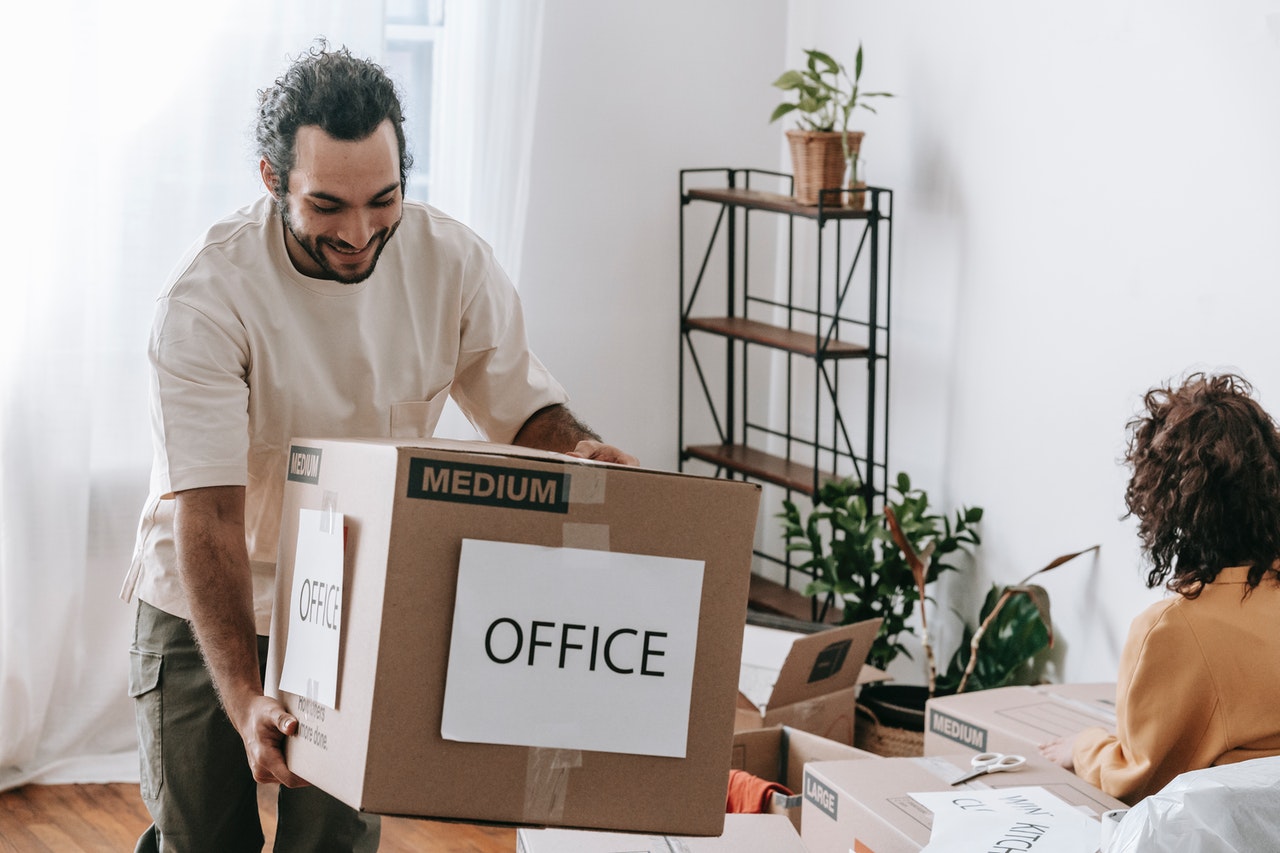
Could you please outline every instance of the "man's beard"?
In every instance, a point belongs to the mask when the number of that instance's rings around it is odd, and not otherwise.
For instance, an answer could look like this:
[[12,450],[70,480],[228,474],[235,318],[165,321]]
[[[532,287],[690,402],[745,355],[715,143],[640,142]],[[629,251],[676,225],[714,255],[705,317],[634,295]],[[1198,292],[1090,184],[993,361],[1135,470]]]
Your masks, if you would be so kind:
[[353,275],[345,275],[333,267],[321,249],[322,245],[330,246],[336,250],[356,248],[344,243],[321,237],[315,238],[301,233],[295,230],[286,204],[281,206],[281,213],[285,227],[310,258],[324,271],[326,277],[344,284],[356,284],[364,281],[372,275],[382,251],[398,228],[401,220],[397,220],[391,227],[378,232],[371,237],[371,241],[378,241],[378,245],[368,263],[367,267]]

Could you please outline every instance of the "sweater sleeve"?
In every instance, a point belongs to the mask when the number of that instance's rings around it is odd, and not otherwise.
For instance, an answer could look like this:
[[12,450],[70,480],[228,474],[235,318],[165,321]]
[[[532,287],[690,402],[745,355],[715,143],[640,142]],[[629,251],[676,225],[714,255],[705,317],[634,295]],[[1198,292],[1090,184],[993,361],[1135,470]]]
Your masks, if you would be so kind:
[[1219,713],[1219,703],[1212,676],[1194,632],[1172,599],[1154,605],[1134,619],[1121,657],[1117,687],[1117,730],[1114,735],[1098,728],[1083,731],[1075,741],[1073,755],[1076,773],[1094,786],[1131,805],[1161,788],[1179,774],[1191,768]]

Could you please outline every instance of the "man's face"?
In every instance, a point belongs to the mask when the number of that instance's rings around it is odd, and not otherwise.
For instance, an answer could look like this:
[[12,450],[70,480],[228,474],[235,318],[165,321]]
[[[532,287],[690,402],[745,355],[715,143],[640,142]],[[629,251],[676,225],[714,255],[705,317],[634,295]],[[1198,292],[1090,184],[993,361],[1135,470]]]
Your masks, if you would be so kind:
[[[335,139],[313,124],[299,128],[295,142],[296,160],[288,181],[288,190],[282,205],[288,253],[295,267],[305,275],[352,284],[366,280],[372,273],[381,252],[398,227],[402,214],[399,149],[393,126],[388,119],[366,138],[355,142]],[[269,188],[274,185],[272,169],[263,161],[263,177]]]

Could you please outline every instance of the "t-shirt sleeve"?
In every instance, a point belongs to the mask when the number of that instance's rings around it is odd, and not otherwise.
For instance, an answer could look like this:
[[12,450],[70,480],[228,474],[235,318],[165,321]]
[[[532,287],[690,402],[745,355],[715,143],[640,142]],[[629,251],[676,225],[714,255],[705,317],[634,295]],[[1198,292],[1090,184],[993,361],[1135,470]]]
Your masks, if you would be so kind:
[[156,461],[153,467],[153,490],[164,495],[200,486],[247,485],[248,417],[248,348],[235,322],[217,317],[173,297],[165,297],[158,304],[150,342],[152,427]]
[[566,403],[569,396],[530,349],[520,301],[514,287],[487,250],[475,261],[478,265],[476,287],[468,293],[463,309],[459,358],[452,393],[460,408],[489,441],[509,444],[530,416],[549,405]]
[[1101,729],[1088,729],[1076,738],[1073,754],[1076,773],[1091,784],[1130,804],[1162,788],[1175,776],[1189,769],[1209,732],[1218,704],[1212,677],[1194,633],[1179,610],[1163,602],[1138,615],[1131,626],[1121,657],[1117,687],[1117,730],[1114,735]]

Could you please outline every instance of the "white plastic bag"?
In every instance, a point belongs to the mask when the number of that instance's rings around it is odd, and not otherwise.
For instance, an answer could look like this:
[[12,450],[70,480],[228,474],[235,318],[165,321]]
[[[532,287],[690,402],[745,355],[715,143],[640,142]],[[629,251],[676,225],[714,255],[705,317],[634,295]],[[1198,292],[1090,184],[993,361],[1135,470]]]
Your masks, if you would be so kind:
[[1173,780],[1163,789],[1141,801],[1125,815],[1112,834],[1104,853],[1252,853],[1280,850],[1280,760],[1279,756],[1259,759],[1184,773]]

